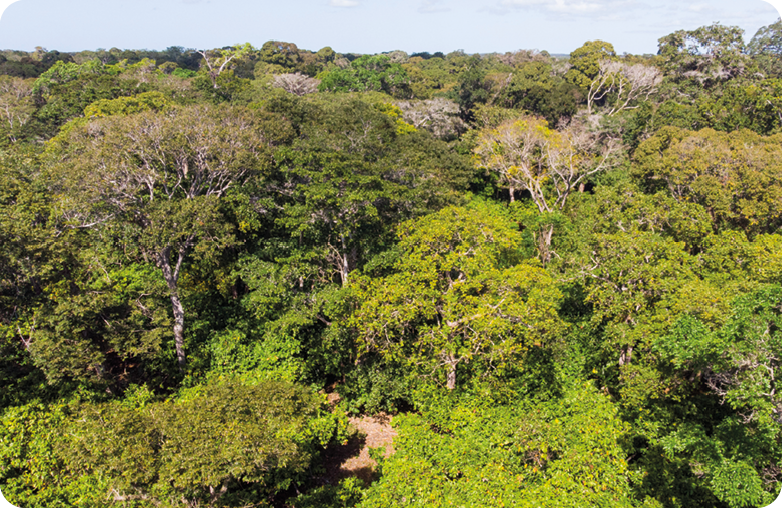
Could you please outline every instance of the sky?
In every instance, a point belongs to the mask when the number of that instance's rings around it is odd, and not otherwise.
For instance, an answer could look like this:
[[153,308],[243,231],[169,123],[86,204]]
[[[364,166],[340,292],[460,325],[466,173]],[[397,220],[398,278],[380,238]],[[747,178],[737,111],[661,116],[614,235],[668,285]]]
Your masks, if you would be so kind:
[[780,16],[774,6],[761,0],[312,0],[20,0],[0,0],[0,8],[10,3],[0,17],[0,49],[34,50],[36,46],[67,52],[100,49],[164,49],[171,46],[206,49],[248,42],[257,47],[270,40],[292,42],[302,49],[317,50],[328,45],[338,52],[373,53],[400,50],[410,53],[463,50],[470,54],[535,49],[566,55],[587,41],[599,39],[612,43],[618,53],[656,53],[658,38],[680,29],[689,30],[715,22],[741,26],[749,39],[760,27],[773,23]]

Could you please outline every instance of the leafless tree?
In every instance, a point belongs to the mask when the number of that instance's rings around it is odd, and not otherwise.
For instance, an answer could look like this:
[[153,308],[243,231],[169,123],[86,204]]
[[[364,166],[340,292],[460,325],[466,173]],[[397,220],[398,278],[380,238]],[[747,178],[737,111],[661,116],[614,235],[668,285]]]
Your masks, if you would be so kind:
[[409,59],[409,55],[405,52],[400,50],[395,50],[385,54],[389,59],[393,63],[406,63]]
[[273,78],[273,86],[277,88],[281,88],[288,92],[298,96],[302,96],[308,94],[316,92],[319,84],[320,84],[320,80],[312,78],[300,73],[293,73],[291,74],[285,74],[275,75]]
[[19,131],[30,119],[35,109],[32,97],[32,88],[33,80],[6,76],[0,76],[0,116],[2,119],[4,130],[11,141],[16,143]]
[[425,129],[431,132],[438,138],[452,138],[467,129],[464,123],[458,116],[459,108],[455,102],[441,98],[420,101],[402,101],[395,103],[402,111],[403,120],[418,129]]
[[639,64],[629,65],[622,62],[602,60],[599,63],[600,70],[597,77],[591,82],[587,97],[588,112],[592,114],[595,104],[604,99],[610,94],[615,93],[617,98],[608,111],[607,116],[611,116],[623,110],[638,108],[631,104],[639,100],[646,100],[657,91],[657,87],[662,81],[662,74],[657,68]]
[[[563,210],[568,199],[590,176],[606,170],[615,165],[620,147],[618,140],[600,137],[584,123],[572,123],[560,131],[550,129],[544,119],[530,116],[526,116],[507,121],[494,128],[484,128],[479,134],[475,151],[478,165],[498,174],[501,181],[508,185],[511,201],[515,201],[515,191],[527,190],[541,214]],[[551,258],[550,248],[553,231],[553,224],[542,229],[538,238],[539,250],[544,264]]]

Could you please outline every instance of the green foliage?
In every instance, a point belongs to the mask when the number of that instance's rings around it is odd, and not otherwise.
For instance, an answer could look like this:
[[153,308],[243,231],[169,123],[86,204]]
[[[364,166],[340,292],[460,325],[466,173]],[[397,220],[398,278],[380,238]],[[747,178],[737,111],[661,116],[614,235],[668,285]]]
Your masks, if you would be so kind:
[[357,329],[362,351],[376,351],[452,389],[456,387],[458,366],[478,375],[485,375],[504,370],[519,360],[532,344],[538,345],[556,335],[559,327],[556,311],[558,292],[545,272],[531,264],[521,263],[518,254],[520,240],[516,225],[493,215],[490,207],[475,205],[469,208],[450,207],[419,220],[403,223],[399,229],[401,255],[391,275],[375,279],[361,277],[353,285],[357,308],[349,323]]
[[99,405],[83,405],[68,426],[68,440],[59,451],[72,471],[103,476],[117,500],[135,500],[175,505],[183,497],[195,506],[212,505],[219,500],[222,506],[243,506],[249,501],[265,501],[297,484],[314,456],[333,439],[339,439],[345,433],[345,422],[320,410],[320,398],[303,388],[280,382],[265,382],[252,386],[227,381],[202,387],[193,395],[175,401],[148,403],[136,408],[117,404]]
[[616,54],[613,46],[609,43],[599,40],[587,42],[572,52],[569,61],[572,67],[567,73],[565,77],[568,81],[578,86],[583,89],[587,89],[598,74],[600,69],[599,65],[602,60],[611,60],[615,58]]
[[69,413],[68,408],[61,404],[48,406],[32,403],[24,406],[14,407],[3,412],[0,428],[0,479],[3,495],[12,505],[34,508],[55,507],[69,507],[83,502],[95,507],[108,506],[105,496],[108,483],[97,475],[79,475],[68,469],[57,452],[63,441],[63,433]]
[[[48,299],[31,317],[37,324],[30,350],[33,361],[46,375],[49,382],[54,383],[60,380],[86,380],[111,386],[117,383],[124,384],[154,365],[159,358],[164,340],[170,340],[170,320],[165,309],[166,288],[153,267],[133,264],[118,266],[115,260],[102,259],[99,253],[87,251],[81,261],[85,266],[91,264],[102,271],[84,279],[75,278],[48,286],[46,290]],[[148,369],[145,374],[150,375],[155,369]]]
[[721,501],[732,507],[761,506],[771,503],[781,487],[774,474],[780,459],[779,398],[771,387],[782,369],[774,351],[779,349],[780,301],[780,286],[769,286],[735,299],[723,326],[713,327],[691,315],[683,314],[668,335],[659,339],[655,347],[676,372],[696,372],[700,382],[720,403],[729,405],[732,411],[711,417],[710,432],[690,422],[684,422],[669,429],[660,429],[659,442],[667,454],[687,457],[692,467],[698,469],[705,485]]
[[571,118],[576,112],[578,103],[582,102],[583,95],[579,87],[553,75],[552,65],[541,62],[531,62],[515,71],[508,85],[502,89],[495,102],[505,107],[525,110],[544,117],[554,126],[562,117]]
[[102,99],[88,106],[84,112],[84,116],[88,118],[139,113],[145,111],[162,111],[169,105],[169,101],[164,95],[159,92],[147,92],[131,97],[121,97],[117,99],[111,100]]
[[742,28],[735,26],[726,26],[715,23],[691,31],[679,30],[658,40],[658,53],[662,58],[662,66],[667,74],[678,80],[695,79],[708,86],[724,80],[732,79],[745,74],[748,66]]
[[67,83],[85,75],[100,75],[106,73],[113,73],[110,69],[105,67],[99,60],[91,60],[80,65],[72,62],[57,61],[52,67],[42,74],[34,83],[33,88],[33,93],[50,93],[55,85],[59,85]]
[[302,379],[304,372],[304,361],[301,357],[303,352],[301,342],[293,337],[287,337],[281,334],[269,334],[260,340],[250,341],[243,333],[235,331],[225,331],[214,336],[208,345],[211,358],[211,365],[210,372],[222,375],[245,375],[250,378],[261,379],[279,379],[289,381],[298,381]]
[[309,492],[301,494],[292,501],[292,504],[298,508],[350,508],[355,506],[362,499],[364,492],[364,483],[360,478],[350,477],[339,481],[339,485],[328,485],[316,488]]
[[[761,29],[747,46],[739,28],[716,24],[662,37],[658,56],[617,56],[611,44],[591,40],[564,59],[532,51],[482,55],[392,52],[380,55],[340,55],[327,47],[315,53],[280,41],[199,51],[173,47],[164,51],[2,52],[0,58],[0,262],[0,487],[9,500],[24,507],[123,506],[635,506],[746,508],[766,505],[780,489],[782,444],[779,395],[782,257],[779,133],[782,125],[779,21]],[[321,450],[347,441],[345,412],[394,413],[396,455],[381,460],[383,449],[370,449],[380,479],[368,488],[355,478],[327,485]],[[297,96],[270,85],[283,72],[320,78],[322,93]],[[654,94],[626,95],[632,68],[651,80]],[[341,403],[328,409],[318,392],[340,393]],[[620,114],[603,107],[623,103]]]
[[498,405],[483,404],[477,399],[444,409],[438,417],[411,414],[394,418],[399,434],[394,443],[395,452],[383,465],[384,476],[367,491],[362,507],[387,506],[641,506],[630,495],[630,482],[635,476],[628,469],[621,443],[626,427],[617,416],[609,400],[587,383],[569,389],[562,399]]
[[774,232],[782,225],[776,205],[782,198],[782,190],[777,183],[779,142],[777,137],[762,137],[750,131],[738,131],[731,133],[720,133],[710,129],[695,132],[670,127],[662,129],[650,139],[641,144],[635,154],[634,174],[646,179],[652,188],[667,188],[672,196],[678,200],[690,200],[703,206],[713,218],[717,225],[743,229],[750,235],[762,232]]
[[334,69],[318,76],[321,81],[319,91],[354,92],[381,91],[398,98],[410,98],[409,87],[409,79],[404,69],[400,64],[391,62],[387,56],[381,55],[374,56],[366,55],[352,61],[346,69]]
[[396,131],[397,135],[411,134],[418,131],[416,128],[402,120],[402,110],[398,107],[389,103],[384,103],[377,106],[379,111],[393,119],[396,125]]
[[196,76],[198,72],[188,69],[186,69],[178,68],[173,70],[171,74],[178,77],[183,78],[191,78]]

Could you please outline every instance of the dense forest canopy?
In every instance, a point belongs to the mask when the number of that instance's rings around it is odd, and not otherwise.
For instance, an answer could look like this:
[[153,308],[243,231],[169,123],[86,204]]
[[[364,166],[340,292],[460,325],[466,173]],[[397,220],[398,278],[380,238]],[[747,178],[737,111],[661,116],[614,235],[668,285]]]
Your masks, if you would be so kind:
[[[463,52],[340,54],[327,47],[314,52],[281,41],[208,49],[1,52],[0,67],[0,487],[8,501],[23,508],[84,506],[239,507],[543,506],[748,508],[768,505],[782,490],[782,316],[782,19],[763,28],[746,44],[741,28],[715,24],[662,36],[657,55],[618,55],[609,41],[588,41],[565,58],[538,51],[469,55]],[[350,417],[392,414],[393,454],[372,448],[373,471],[332,481],[336,458],[363,442]]]

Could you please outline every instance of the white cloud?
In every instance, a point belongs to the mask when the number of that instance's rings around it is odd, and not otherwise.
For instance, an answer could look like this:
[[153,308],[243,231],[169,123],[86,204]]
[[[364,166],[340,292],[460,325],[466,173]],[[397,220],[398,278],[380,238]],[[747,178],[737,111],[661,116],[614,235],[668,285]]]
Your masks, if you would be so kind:
[[449,7],[442,5],[443,1],[441,0],[423,0],[419,8],[418,7],[418,12],[423,13],[430,13],[445,12],[451,10]]
[[603,15],[614,16],[621,11],[627,11],[639,6],[639,2],[635,0],[500,0],[498,7],[502,11],[506,11],[510,9],[539,11],[552,14],[563,15],[584,16]]
[[330,0],[329,5],[336,7],[341,7],[345,8],[356,7],[361,3],[357,0]]

